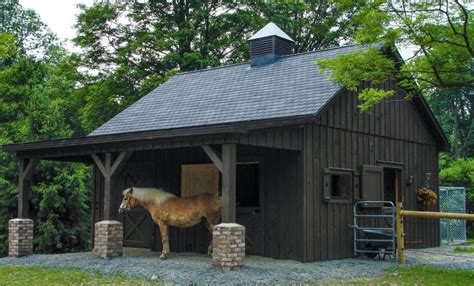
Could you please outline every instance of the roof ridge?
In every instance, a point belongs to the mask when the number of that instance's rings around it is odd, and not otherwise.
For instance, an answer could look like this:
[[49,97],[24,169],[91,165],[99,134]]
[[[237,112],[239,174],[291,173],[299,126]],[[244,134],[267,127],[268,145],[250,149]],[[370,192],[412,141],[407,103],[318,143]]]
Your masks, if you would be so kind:
[[201,69],[190,71],[177,72],[176,76],[181,75],[190,74],[195,73],[202,72],[219,69],[235,66],[247,64],[249,64],[249,62],[243,62],[239,63],[236,63],[219,65],[219,66],[212,67]]
[[325,51],[341,49],[350,47],[359,46],[363,47],[364,46],[368,46],[364,44],[350,44],[348,45],[341,46],[337,46],[311,51],[307,51],[298,53],[283,55],[280,57],[283,58],[301,55],[309,54],[314,53],[325,52]]
[[[291,54],[283,55],[282,54],[281,58],[285,58],[303,55],[307,54],[323,52],[331,50],[341,49],[356,46],[366,46],[368,45],[356,44],[350,44],[348,45],[331,47],[312,51],[309,51]],[[175,76],[190,74],[202,72],[219,69],[237,66],[241,65],[250,64],[250,63],[251,62],[247,61],[245,62],[229,64],[225,64],[213,67],[191,71],[178,72]]]

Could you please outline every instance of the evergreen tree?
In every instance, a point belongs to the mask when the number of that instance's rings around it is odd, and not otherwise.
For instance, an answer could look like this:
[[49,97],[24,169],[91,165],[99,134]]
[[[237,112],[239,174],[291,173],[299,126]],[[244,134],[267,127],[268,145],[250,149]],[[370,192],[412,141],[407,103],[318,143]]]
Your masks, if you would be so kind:
[[[45,36],[47,30],[34,12],[22,8],[17,1],[7,1],[1,3],[0,36],[0,145],[15,143],[64,138],[83,134],[79,117],[79,108],[82,104],[81,99],[81,89],[76,87],[80,76],[76,69],[76,58],[69,55],[51,40],[55,35]],[[88,249],[90,242],[90,169],[84,165],[42,161],[32,179],[33,185],[30,198],[30,216],[35,222],[35,252],[54,252],[75,251]],[[17,216],[18,176],[18,164],[14,154],[10,154],[0,151],[0,242],[0,256],[5,255],[7,251],[7,234],[8,220]]]

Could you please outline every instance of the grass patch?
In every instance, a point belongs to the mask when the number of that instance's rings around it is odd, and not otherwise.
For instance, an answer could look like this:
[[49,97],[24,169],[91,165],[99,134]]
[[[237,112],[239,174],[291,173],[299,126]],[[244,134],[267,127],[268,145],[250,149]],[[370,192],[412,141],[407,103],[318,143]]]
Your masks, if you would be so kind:
[[0,266],[0,285],[159,285],[160,283],[152,280],[126,277],[118,274],[112,275],[104,275],[92,270],[84,270],[72,268],[56,268],[42,267],[20,266]]
[[454,248],[453,252],[456,253],[474,253],[474,247],[464,247],[458,246]]
[[463,286],[474,285],[474,271],[467,270],[449,269],[440,268],[429,266],[411,266],[407,267],[394,267],[385,270],[385,274],[383,276],[370,279],[363,279],[356,282],[347,283],[350,285],[430,285]]

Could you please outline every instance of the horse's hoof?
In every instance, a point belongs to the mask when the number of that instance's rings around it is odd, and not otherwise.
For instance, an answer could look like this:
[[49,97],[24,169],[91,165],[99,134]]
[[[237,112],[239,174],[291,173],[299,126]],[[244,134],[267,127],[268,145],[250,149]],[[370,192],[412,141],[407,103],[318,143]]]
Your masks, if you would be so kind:
[[168,256],[164,254],[161,254],[159,258],[164,260],[168,258]]

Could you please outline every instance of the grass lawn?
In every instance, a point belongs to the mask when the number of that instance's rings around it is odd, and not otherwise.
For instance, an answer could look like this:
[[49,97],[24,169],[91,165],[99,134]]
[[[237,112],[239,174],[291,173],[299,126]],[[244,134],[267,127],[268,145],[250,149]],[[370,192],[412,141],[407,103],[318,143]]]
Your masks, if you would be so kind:
[[454,248],[453,252],[456,253],[474,253],[474,239],[469,239],[468,242],[468,246],[458,246]]
[[0,266],[0,285],[158,285],[160,282],[144,279],[130,278],[119,275],[103,275],[95,271],[88,271],[71,268],[57,268],[35,267],[13,266]]
[[434,285],[465,286],[474,285],[474,271],[438,268],[429,266],[409,266],[407,267],[395,267],[385,270],[385,274],[380,277],[369,279],[362,279],[349,285]]
[[[130,278],[119,275],[103,275],[94,271],[88,271],[71,268],[57,268],[35,267],[13,266],[0,266],[0,285],[158,285],[163,283],[146,279]],[[465,286],[474,285],[474,271],[462,270],[444,269],[426,266],[412,266],[408,267],[395,267],[387,269],[383,276],[374,278],[365,278],[352,282],[329,283],[329,285],[434,285]]]
[[453,252],[456,253],[474,253],[474,247],[466,247],[458,246],[454,248]]

